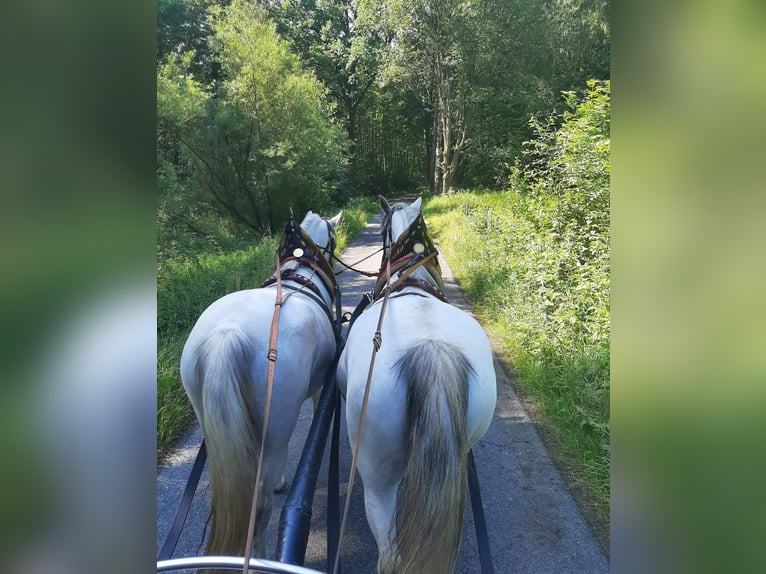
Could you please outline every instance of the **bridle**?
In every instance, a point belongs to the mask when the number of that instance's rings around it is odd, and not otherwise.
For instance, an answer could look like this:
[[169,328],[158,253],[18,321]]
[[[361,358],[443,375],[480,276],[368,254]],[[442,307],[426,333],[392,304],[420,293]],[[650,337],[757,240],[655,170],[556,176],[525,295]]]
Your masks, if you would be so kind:
[[[395,204],[386,215],[382,223],[382,231],[384,247],[384,256],[373,293],[373,300],[377,300],[387,284],[387,267],[390,262],[390,276],[392,280],[397,277],[390,286],[391,293],[409,287],[417,287],[446,302],[443,292],[443,283],[440,266],[438,260],[438,253],[428,229],[421,211],[416,218],[402,234],[394,242],[392,232],[392,221],[394,212],[403,208],[400,204]],[[421,267],[426,268],[433,283],[417,279],[411,276],[414,271]]]
[[[333,259],[337,240],[336,233],[329,222],[324,220],[328,233],[328,241],[325,247],[319,247],[307,233],[299,225],[291,213],[277,251],[277,267],[275,273],[260,286],[267,287],[277,284],[279,275],[280,282],[291,281],[302,285],[297,289],[288,285],[280,286],[309,297],[319,304],[332,324],[337,343],[340,339],[340,330],[338,317],[340,317],[340,293],[330,261]],[[329,306],[325,301],[320,290],[312,280],[316,274],[330,295]],[[312,269],[312,276],[308,278],[295,272],[299,265],[306,265]],[[285,267],[294,261],[297,265]],[[335,307],[335,317],[331,310]]]

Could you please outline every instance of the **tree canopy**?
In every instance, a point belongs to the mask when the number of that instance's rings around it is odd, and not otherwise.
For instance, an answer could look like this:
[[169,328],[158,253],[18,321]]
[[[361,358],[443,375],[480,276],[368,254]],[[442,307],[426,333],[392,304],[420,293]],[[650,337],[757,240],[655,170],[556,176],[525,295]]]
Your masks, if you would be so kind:
[[[310,206],[319,209],[337,203],[344,190],[347,140],[341,129],[330,119],[332,110],[323,87],[312,74],[304,69],[285,41],[280,38],[262,8],[242,0],[236,0],[227,7],[213,6],[208,10],[207,23],[211,31],[208,48],[220,67],[220,79],[205,84],[193,74],[195,52],[169,53],[160,63],[158,77],[158,129],[161,172],[177,184],[182,180],[185,191],[204,198],[202,203],[219,210],[238,223],[264,234],[284,221],[289,209],[303,211]],[[163,207],[169,209],[179,190],[177,185],[164,198]]]
[[221,219],[267,234],[290,210],[339,204],[352,195],[392,194],[425,186],[438,194],[467,186],[503,187],[516,160],[526,161],[522,144],[535,134],[530,117],[546,117],[567,107],[567,92],[586,93],[588,80],[609,80],[609,4],[604,0],[162,0],[158,5],[158,162],[162,221],[174,221],[220,242]]

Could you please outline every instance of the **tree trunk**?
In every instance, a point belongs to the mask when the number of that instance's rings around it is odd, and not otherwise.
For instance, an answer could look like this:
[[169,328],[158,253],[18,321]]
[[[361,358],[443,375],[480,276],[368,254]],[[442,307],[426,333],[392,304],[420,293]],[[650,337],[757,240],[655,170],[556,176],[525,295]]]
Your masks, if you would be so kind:
[[434,116],[434,122],[435,126],[434,131],[434,141],[435,139],[432,164],[433,162],[433,179],[434,183],[433,190],[434,192],[441,187],[443,179],[443,173],[441,163],[441,159],[443,152],[443,127],[441,114],[441,110],[437,110]]

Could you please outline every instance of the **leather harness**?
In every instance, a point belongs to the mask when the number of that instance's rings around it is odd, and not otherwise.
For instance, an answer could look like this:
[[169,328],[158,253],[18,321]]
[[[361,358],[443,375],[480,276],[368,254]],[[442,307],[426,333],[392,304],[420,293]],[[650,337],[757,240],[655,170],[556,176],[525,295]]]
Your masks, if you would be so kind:
[[[274,275],[262,284],[262,288],[276,284],[275,308],[271,324],[269,340],[266,395],[259,456],[245,547],[245,560],[243,566],[243,574],[247,574],[251,554],[255,520],[259,496],[266,434],[269,421],[276,361],[280,314],[282,308],[290,296],[300,293],[316,300],[329,318],[336,341],[336,357],[338,344],[340,340],[340,321],[336,324],[330,311],[333,301],[339,312],[340,304],[339,290],[331,267],[320,248],[296,222],[291,213],[277,251],[277,267]],[[281,267],[290,260],[310,266],[323,282],[331,297],[329,307],[321,298],[321,292],[310,280],[290,270],[283,272]],[[326,249],[332,258],[336,242],[335,234],[330,224],[326,222],[330,241]],[[287,286],[290,292],[282,296],[283,280],[298,281],[302,286],[297,289]],[[312,290],[316,295],[306,292],[304,288]]]
[[[384,256],[371,300],[375,301],[379,299],[390,278],[398,276],[390,287],[390,291],[394,293],[409,286],[416,287],[429,293],[442,301],[446,302],[446,298],[443,292],[443,283],[440,266],[438,262],[438,252],[428,231],[422,212],[418,216],[391,246],[388,255]],[[433,280],[434,284],[412,277],[412,272],[423,266]],[[391,241],[390,215],[383,223],[383,234],[389,233],[387,240]],[[390,260],[390,276],[388,270]]]
[[[261,284],[261,288],[272,286],[285,281],[292,281],[298,283],[302,286],[298,288],[287,285],[281,285],[281,289],[289,289],[293,292],[302,294],[315,301],[325,313],[333,329],[336,343],[340,343],[340,330],[337,319],[340,305],[340,293],[331,264],[327,260],[323,252],[329,253],[332,260],[336,242],[336,235],[330,224],[326,222],[328,227],[329,243],[325,249],[320,248],[296,222],[291,213],[277,251],[278,261],[276,271],[273,275]],[[306,265],[312,268],[313,273],[320,279],[330,295],[331,299],[329,306],[322,298],[321,292],[314,282],[310,279],[296,273],[294,269],[301,265]],[[296,261],[296,267],[284,269],[285,265]],[[337,312],[334,318],[332,310],[333,306]]]

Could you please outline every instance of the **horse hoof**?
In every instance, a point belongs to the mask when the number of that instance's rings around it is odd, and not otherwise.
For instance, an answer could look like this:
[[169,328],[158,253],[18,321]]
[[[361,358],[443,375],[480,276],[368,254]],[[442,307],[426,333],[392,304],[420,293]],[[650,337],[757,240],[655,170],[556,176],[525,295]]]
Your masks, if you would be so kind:
[[284,476],[282,476],[280,480],[280,482],[275,489],[274,492],[279,493],[281,493],[287,490],[287,484],[286,480]]

